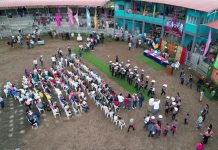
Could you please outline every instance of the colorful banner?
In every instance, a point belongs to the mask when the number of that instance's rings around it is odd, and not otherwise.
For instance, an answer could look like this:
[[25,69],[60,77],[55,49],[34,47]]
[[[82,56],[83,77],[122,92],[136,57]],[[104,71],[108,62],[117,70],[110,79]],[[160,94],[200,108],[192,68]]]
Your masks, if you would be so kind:
[[207,42],[205,48],[203,56],[205,56],[207,53],[209,49],[210,44],[212,39],[211,38],[211,28],[208,35],[208,37]]
[[180,57],[180,61],[179,62],[180,64],[184,64],[185,63],[186,51],[186,47],[183,47],[181,56]]
[[60,9],[58,7],[58,11],[55,17],[56,23],[59,28],[61,26],[61,22],[60,17],[61,19],[60,13]]
[[217,55],[214,65],[215,68],[218,69],[218,55]]
[[86,15],[87,21],[86,19],[87,23],[87,27],[91,27],[91,18],[90,13],[88,8],[86,8]]
[[68,18],[68,23],[70,27],[72,27],[74,23],[73,20],[73,13],[71,9],[69,7],[67,12]]
[[60,27],[61,25],[60,16],[58,15],[56,15],[55,18],[57,26]]
[[153,17],[155,17],[156,9],[156,4],[154,4],[153,13]]
[[174,13],[174,24],[176,24],[177,20],[177,12],[175,8]]
[[96,28],[97,30],[98,26],[97,13],[97,8],[95,8],[94,23],[95,30]]
[[144,5],[143,16],[147,15],[146,14],[146,4]]
[[79,26],[79,20],[78,13],[78,9],[77,12],[75,16],[74,17],[76,21],[78,26]]

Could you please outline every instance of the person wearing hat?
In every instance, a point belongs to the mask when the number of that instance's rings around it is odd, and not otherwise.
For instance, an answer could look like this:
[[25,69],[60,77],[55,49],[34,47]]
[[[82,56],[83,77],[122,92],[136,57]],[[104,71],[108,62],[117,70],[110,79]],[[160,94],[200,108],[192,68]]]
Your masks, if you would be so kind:
[[161,127],[161,121],[163,117],[162,115],[159,115],[157,120],[157,124]]
[[175,120],[177,112],[178,112],[178,108],[176,107],[174,107],[172,115],[172,120]]
[[166,95],[166,91],[167,85],[165,83],[162,87],[161,96],[164,95],[165,96]]

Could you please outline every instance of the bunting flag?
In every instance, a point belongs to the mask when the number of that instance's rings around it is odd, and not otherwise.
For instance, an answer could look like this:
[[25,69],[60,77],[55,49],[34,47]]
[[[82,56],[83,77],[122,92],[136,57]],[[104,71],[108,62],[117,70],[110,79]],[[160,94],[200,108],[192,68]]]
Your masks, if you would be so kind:
[[78,9],[77,12],[75,16],[74,17],[76,21],[78,26],[79,26],[79,20],[78,13]]
[[208,35],[208,37],[207,42],[205,48],[203,56],[205,56],[207,53],[209,49],[210,44],[212,39],[211,38],[211,28]]
[[173,23],[176,24],[177,20],[177,12],[175,8],[174,11],[174,19]]
[[143,16],[147,15],[146,14],[146,4],[144,5]]
[[95,30],[96,28],[97,30],[98,26],[97,13],[97,8],[95,8],[94,23]]
[[86,19],[87,23],[87,27],[91,27],[91,18],[90,13],[88,8],[86,6],[86,15],[87,21]]
[[136,13],[137,9],[137,7],[134,1],[134,13]]
[[58,11],[55,17],[56,23],[59,28],[61,25],[61,24],[60,17],[61,19],[60,13],[60,9],[58,7]]
[[154,4],[153,13],[153,17],[155,17],[156,9],[156,4]]
[[74,23],[73,20],[73,13],[71,9],[69,7],[67,11],[68,19],[68,23],[70,27],[72,27]]
[[218,68],[218,55],[217,55],[215,63],[214,62],[214,66],[217,70]]

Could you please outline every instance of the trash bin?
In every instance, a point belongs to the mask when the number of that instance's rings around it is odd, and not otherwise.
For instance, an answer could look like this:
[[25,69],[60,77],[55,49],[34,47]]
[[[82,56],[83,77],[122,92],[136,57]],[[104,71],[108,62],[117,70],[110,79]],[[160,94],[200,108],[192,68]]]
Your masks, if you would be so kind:
[[172,75],[172,69],[170,65],[167,65],[167,66],[165,71],[167,75]]

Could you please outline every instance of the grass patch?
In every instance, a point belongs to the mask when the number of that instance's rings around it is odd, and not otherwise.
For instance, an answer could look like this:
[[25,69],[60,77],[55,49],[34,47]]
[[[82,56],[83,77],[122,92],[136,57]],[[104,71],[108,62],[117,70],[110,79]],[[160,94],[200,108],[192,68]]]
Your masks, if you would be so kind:
[[[82,58],[84,59],[94,66],[100,71],[104,73],[109,78],[115,82],[120,86],[126,90],[128,92],[132,94],[137,92],[133,85],[129,85],[127,81],[128,80],[123,80],[119,79],[116,77],[112,76],[111,72],[110,72],[108,64],[103,60],[99,58],[98,58],[91,53],[87,52],[85,53],[83,53]],[[146,91],[143,92],[143,93],[145,100],[148,100],[149,98]],[[75,49],[74,51],[77,55],[78,53],[78,49]]]
[[151,59],[148,58],[143,55],[139,55],[137,58],[138,60],[144,62],[145,63],[153,69],[157,71],[163,70],[163,66],[159,64]]

